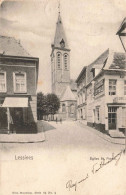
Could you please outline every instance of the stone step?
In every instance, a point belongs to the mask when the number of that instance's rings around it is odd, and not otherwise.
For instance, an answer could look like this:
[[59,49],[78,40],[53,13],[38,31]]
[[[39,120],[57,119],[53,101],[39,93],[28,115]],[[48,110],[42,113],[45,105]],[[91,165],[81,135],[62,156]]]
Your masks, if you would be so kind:
[[8,129],[0,129],[0,134],[8,134]]
[[118,130],[109,130],[109,133],[111,137],[116,138],[124,138],[125,137],[123,133]]

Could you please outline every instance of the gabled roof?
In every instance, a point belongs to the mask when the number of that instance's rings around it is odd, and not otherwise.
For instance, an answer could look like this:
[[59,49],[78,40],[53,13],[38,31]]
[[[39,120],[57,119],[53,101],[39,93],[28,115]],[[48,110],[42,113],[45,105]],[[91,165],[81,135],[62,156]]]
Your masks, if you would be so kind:
[[0,36],[0,54],[12,56],[30,57],[30,54],[24,49],[20,43],[20,41],[17,41],[14,37]]
[[84,66],[82,70],[76,80],[76,82],[77,84],[82,77],[83,77],[84,73],[86,73],[86,68],[88,67]]
[[87,71],[86,69],[87,74],[86,72],[87,81],[86,84],[89,84],[93,79],[93,74],[92,69],[95,68],[96,65],[98,69],[102,69],[108,57],[109,53],[109,49],[108,49],[100,55],[94,62],[87,66]]
[[66,37],[65,32],[63,26],[63,25],[60,14],[59,14],[57,23],[56,24],[56,29],[54,41],[54,47],[61,47],[60,43],[64,42],[65,43],[65,47],[63,48],[69,49]]
[[70,86],[67,86],[67,87],[61,99],[61,101],[68,101],[73,100],[71,101],[76,101],[76,99],[73,93],[70,88]]
[[123,53],[111,51],[111,55],[109,55],[109,57],[105,66],[104,69],[113,69],[126,70],[126,53]]
[[99,74],[98,75],[97,74],[95,78],[101,74],[101,72],[103,69],[106,70],[114,70],[114,72],[116,68],[116,70],[125,71],[126,69],[126,53],[115,52],[109,49],[108,49],[103,53],[92,63],[86,67],[83,68],[81,72],[76,81],[77,83],[79,78],[80,80],[81,78],[84,74],[85,69],[86,71],[86,85],[87,85],[94,79],[93,75],[93,71],[91,70],[95,69],[95,68],[100,70]]
[[126,24],[126,17],[125,17],[122,23],[121,24],[121,25],[117,33],[115,34],[119,35],[121,33],[123,36],[123,33],[125,37],[126,35],[126,30],[125,32]]

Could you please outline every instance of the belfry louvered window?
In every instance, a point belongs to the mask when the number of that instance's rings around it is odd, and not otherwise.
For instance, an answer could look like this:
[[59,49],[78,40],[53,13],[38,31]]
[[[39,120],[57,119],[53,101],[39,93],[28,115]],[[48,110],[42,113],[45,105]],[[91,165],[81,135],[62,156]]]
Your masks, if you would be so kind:
[[68,68],[68,55],[66,53],[64,56],[64,69],[67,70]]
[[57,53],[57,68],[60,69],[61,67],[61,54],[59,53]]

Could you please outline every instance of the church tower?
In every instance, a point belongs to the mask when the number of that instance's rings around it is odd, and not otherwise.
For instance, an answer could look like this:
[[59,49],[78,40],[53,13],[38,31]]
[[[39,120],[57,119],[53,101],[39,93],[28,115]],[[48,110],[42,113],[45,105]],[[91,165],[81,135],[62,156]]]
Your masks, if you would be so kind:
[[59,11],[58,20],[56,24],[56,28],[54,40],[53,44],[51,45],[52,49],[51,56],[51,65],[52,83],[52,93],[54,93],[60,98],[64,92],[68,85],[70,85],[70,49],[69,49],[65,33],[63,26],[63,24],[61,18],[60,13]]

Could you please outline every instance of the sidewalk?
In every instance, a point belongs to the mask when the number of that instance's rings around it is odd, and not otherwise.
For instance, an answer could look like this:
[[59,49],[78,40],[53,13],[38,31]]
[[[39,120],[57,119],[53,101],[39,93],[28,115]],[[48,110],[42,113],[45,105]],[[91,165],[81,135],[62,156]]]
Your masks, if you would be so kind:
[[101,132],[96,129],[95,129],[84,124],[80,121],[77,121],[78,124],[84,127],[86,126],[86,128],[90,130],[90,131],[98,136],[103,139],[114,144],[126,145],[125,144],[125,138],[113,138],[108,135]]
[[45,141],[45,134],[44,132],[40,132],[36,134],[1,134],[0,137],[0,143],[34,143],[41,142]]
[[38,121],[37,124],[38,133],[21,134],[12,133],[10,134],[0,134],[0,143],[34,143],[41,142],[45,141],[45,134],[43,126],[43,123],[40,121]]

